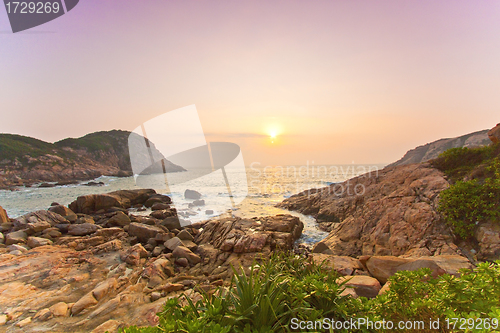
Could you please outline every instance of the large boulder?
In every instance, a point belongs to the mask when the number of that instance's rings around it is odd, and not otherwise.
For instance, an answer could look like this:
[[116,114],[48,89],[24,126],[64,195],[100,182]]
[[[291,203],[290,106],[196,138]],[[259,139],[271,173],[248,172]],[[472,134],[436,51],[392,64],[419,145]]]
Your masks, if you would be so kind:
[[313,259],[316,264],[321,264],[324,268],[337,271],[340,275],[352,275],[357,271],[363,270],[363,266],[359,260],[357,259],[345,256],[338,256],[330,255],[322,253],[313,253],[312,256]]
[[102,210],[106,211],[113,207],[125,209],[129,208],[134,205],[140,204],[144,204],[150,196],[157,193],[151,189],[141,189],[139,190],[123,190],[112,192],[105,194],[97,194],[80,196],[68,206],[73,212],[78,213],[90,214]]
[[500,143],[500,123],[495,126],[495,127],[488,131],[488,136],[491,141],[496,144],[496,143]]
[[48,210],[54,213],[58,214],[71,220],[76,220],[77,216],[76,215],[72,210],[65,206],[61,205],[53,205],[55,206],[51,206]]
[[460,269],[471,269],[473,266],[466,258],[454,255],[443,255],[442,256],[415,258],[402,258],[391,256],[374,256],[367,259],[365,264],[370,274],[383,284],[387,282],[388,279],[398,271],[413,271],[422,268],[428,268],[432,270],[433,278],[446,273],[449,274],[457,275]]
[[128,233],[132,236],[136,236],[138,240],[142,242],[146,242],[151,238],[155,238],[157,234],[162,233],[164,233],[163,229],[160,228],[155,226],[145,224],[137,223],[134,222],[129,225]]
[[23,243],[22,244],[26,243],[27,237],[28,237],[27,233],[22,230],[20,230],[18,231],[12,232],[6,235],[5,238],[5,243],[6,245],[19,244]]
[[198,192],[194,190],[186,189],[184,195],[184,196],[186,199],[190,199],[197,200],[201,198],[201,194]]
[[8,217],[7,213],[0,205],[0,224],[2,223],[6,223],[10,221]]
[[343,283],[346,288],[350,288],[354,289],[355,293],[359,296],[370,298],[373,298],[377,296],[381,288],[381,285],[378,280],[372,277],[359,275],[357,276],[348,276],[337,278],[336,282],[340,284]]

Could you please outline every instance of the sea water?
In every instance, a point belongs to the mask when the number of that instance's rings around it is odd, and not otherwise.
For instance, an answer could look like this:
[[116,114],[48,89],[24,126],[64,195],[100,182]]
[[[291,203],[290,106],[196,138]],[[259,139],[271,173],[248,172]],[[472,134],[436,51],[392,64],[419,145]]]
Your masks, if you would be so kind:
[[[246,218],[280,214],[288,214],[299,217],[304,224],[304,231],[299,243],[313,244],[326,237],[327,233],[318,229],[316,221],[313,217],[275,207],[282,200],[307,189],[324,187],[369,172],[374,172],[384,165],[359,165],[319,166],[312,165],[290,166],[262,166],[258,164],[254,164],[245,168],[231,170],[232,173],[246,178],[246,185],[248,192],[245,199],[235,207],[229,210],[226,205],[228,198],[225,184],[216,183],[212,178],[207,176],[199,178],[192,176],[198,171],[194,170],[167,175],[169,179],[177,183],[182,183],[184,179],[191,179],[195,178],[197,190],[202,194],[202,198],[205,202],[205,206],[189,208],[184,197],[184,193],[160,187],[154,189],[159,193],[168,194],[172,199],[175,207],[181,216],[192,222],[204,221],[217,216],[234,216]],[[7,212],[10,218],[14,218],[38,210],[47,209],[54,202],[67,206],[79,196],[91,194],[99,194],[128,189],[138,189],[134,176],[122,178],[103,176],[93,181],[105,183],[101,186],[86,186],[79,184],[53,187],[49,188],[27,187],[20,187],[16,191],[0,190],[0,204]],[[142,212],[132,210],[132,214],[149,215],[150,209]],[[237,186],[242,184],[231,184]]]

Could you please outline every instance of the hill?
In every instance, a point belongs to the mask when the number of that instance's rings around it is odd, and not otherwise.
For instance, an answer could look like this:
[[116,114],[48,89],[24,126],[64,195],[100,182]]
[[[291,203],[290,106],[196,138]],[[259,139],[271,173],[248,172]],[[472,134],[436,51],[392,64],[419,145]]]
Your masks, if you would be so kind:
[[[128,146],[128,139],[132,132],[117,130],[92,133],[80,138],[68,138],[54,143],[50,143],[30,137],[11,134],[0,134],[0,188],[6,188],[21,185],[28,185],[41,182],[70,182],[93,179],[103,175],[110,176],[132,176],[132,171]],[[185,171],[185,169],[168,161],[166,167],[167,172],[174,172]],[[151,142],[155,154],[161,154]],[[149,158],[146,151],[144,158]]]
[[458,137],[441,139],[415,148],[410,150],[399,160],[389,165],[390,166],[406,165],[408,164],[425,162],[437,158],[440,154],[449,149],[461,147],[471,148],[483,146],[487,145],[491,142],[488,137],[487,130],[483,130]]

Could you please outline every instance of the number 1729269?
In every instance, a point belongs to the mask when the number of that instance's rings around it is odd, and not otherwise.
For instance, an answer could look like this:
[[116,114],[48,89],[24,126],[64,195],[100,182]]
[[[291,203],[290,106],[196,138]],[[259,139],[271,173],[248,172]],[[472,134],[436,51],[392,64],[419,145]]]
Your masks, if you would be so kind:
[[40,14],[57,13],[61,10],[59,2],[7,2],[6,6],[8,14]]

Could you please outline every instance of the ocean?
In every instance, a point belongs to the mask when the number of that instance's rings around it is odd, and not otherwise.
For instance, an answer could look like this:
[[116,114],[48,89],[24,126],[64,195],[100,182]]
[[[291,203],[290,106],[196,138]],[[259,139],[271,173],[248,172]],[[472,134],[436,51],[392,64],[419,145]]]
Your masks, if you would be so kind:
[[[234,207],[228,206],[228,188],[215,173],[211,174],[198,170],[167,174],[169,186],[150,186],[158,192],[171,196],[174,205],[182,217],[192,222],[197,222],[220,216],[255,217],[280,214],[288,214],[299,217],[304,224],[304,232],[298,243],[313,244],[326,237],[327,233],[318,229],[315,218],[274,207],[278,203],[292,195],[308,189],[323,187],[352,178],[367,172],[375,172],[385,166],[380,164],[366,165],[318,165],[310,164],[295,166],[265,166],[255,163],[247,167],[226,170],[231,188],[239,189],[240,193],[231,193],[234,197],[239,199]],[[119,190],[145,188],[145,185],[157,185],[157,176],[151,175],[136,180],[133,176],[123,178],[103,176],[93,181],[105,183],[101,186],[68,185],[47,188],[23,187],[15,191],[0,190],[0,204],[7,212],[10,218],[14,218],[33,211],[47,209],[53,201],[66,206],[81,195],[106,193]],[[188,207],[190,201],[184,199],[184,191],[185,187],[199,191],[206,205],[198,207]],[[151,209],[141,212],[132,210],[132,214],[149,215]]]

